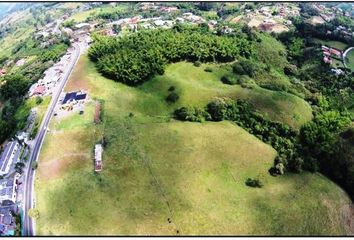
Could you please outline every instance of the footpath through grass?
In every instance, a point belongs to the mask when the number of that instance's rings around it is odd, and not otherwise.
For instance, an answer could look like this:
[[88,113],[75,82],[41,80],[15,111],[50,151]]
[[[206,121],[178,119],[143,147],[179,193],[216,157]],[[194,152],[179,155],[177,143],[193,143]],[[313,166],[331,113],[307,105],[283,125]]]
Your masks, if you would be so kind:
[[[186,104],[203,106],[213,96],[231,96],[247,98],[253,101],[262,96],[284,111],[288,110],[288,115],[293,115],[294,107],[290,108],[289,96],[276,95],[271,91],[260,89],[243,89],[238,86],[224,85],[217,80],[224,69],[216,69],[211,73],[204,72],[203,67],[197,68],[188,63],[174,64],[167,68],[165,75],[157,77],[137,88],[129,87],[109,80],[99,75],[87,58],[83,55],[65,90],[87,89],[91,99],[97,98],[103,101],[104,121],[99,125],[93,125],[93,103],[89,103],[83,116],[75,114],[61,120],[53,119],[41,152],[35,185],[36,193],[36,203],[40,216],[36,223],[37,235],[211,235],[236,235],[240,234],[273,235],[346,235],[346,207],[350,201],[341,189],[321,175],[305,173],[296,175],[289,174],[281,177],[271,177],[267,172],[276,154],[275,150],[231,122],[216,122],[194,123],[171,120],[170,113],[175,107]],[[93,172],[92,150],[95,143],[104,134],[108,142],[103,155],[103,170],[99,175]],[[171,85],[175,86],[181,98],[175,105],[167,105],[164,100]],[[247,177],[259,177],[264,183],[264,188],[256,189],[244,186]],[[269,105],[269,110],[259,102],[259,109],[269,112],[269,117],[278,116]]]

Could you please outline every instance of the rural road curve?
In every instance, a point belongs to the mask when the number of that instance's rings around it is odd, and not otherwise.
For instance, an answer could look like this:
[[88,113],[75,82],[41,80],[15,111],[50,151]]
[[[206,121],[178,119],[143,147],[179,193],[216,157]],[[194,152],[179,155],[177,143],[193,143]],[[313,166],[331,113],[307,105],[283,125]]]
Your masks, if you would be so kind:
[[353,48],[354,50],[354,47],[349,47],[348,50],[347,48],[343,54],[343,59],[342,57],[344,65],[347,69],[346,60],[345,59],[348,52],[350,52]]
[[53,114],[55,107],[58,102],[60,95],[66,84],[69,77],[81,54],[81,50],[79,44],[75,43],[71,46],[75,49],[73,54],[74,58],[72,62],[64,76],[57,90],[53,92],[52,99],[41,125],[39,129],[36,137],[33,143],[26,174],[25,179],[24,198],[23,215],[24,223],[23,230],[24,228],[23,236],[34,236],[35,232],[34,225],[32,218],[28,216],[28,211],[34,207],[34,203],[33,198],[34,194],[33,192],[34,186],[35,170],[32,170],[32,163],[37,161],[42,144],[47,131],[48,126]]

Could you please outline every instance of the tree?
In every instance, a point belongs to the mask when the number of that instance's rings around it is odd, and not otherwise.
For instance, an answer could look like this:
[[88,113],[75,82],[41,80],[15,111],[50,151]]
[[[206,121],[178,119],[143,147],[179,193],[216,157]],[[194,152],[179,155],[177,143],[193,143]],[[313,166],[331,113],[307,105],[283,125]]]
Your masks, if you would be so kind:
[[179,95],[177,93],[173,92],[172,92],[166,97],[166,101],[169,103],[174,103],[179,99]]
[[39,211],[37,209],[31,208],[33,209],[29,209],[28,214],[31,218],[36,219],[38,219],[40,216]]
[[32,169],[32,170],[36,170],[38,167],[38,162],[34,161],[33,161],[31,165]]

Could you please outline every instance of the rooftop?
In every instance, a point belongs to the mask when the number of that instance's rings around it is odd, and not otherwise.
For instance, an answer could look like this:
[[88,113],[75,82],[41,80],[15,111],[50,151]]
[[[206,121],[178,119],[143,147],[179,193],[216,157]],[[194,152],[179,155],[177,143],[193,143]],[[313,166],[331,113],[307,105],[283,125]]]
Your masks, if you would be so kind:
[[10,166],[16,156],[15,157],[19,145],[17,141],[11,141],[6,145],[4,150],[2,154],[1,153],[0,164],[0,174],[6,174],[9,172]]

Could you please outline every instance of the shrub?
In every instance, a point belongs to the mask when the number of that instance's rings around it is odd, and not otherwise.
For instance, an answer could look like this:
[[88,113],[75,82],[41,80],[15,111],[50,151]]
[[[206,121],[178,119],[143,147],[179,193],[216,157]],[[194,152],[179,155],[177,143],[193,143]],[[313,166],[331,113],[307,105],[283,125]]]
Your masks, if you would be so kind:
[[234,73],[241,75],[247,75],[251,77],[254,77],[256,74],[260,69],[260,68],[257,63],[253,62],[250,60],[242,60],[238,62],[233,64],[233,69]]
[[194,66],[199,67],[201,66],[201,62],[199,61],[195,61],[194,64]]
[[170,86],[168,90],[169,91],[174,91],[175,89],[175,87],[174,86]]
[[182,107],[180,108],[175,110],[174,114],[177,119],[184,121],[197,122],[201,122],[205,120],[209,120],[210,118],[209,114],[202,109],[197,107]]
[[39,96],[38,95],[35,99],[36,104],[38,105],[42,103],[43,102],[43,98]]
[[209,67],[207,67],[203,70],[206,72],[213,72],[213,69]]
[[239,83],[238,79],[235,78],[237,77],[231,74],[227,74],[221,77],[221,81],[225,84],[234,85]]
[[35,162],[32,162],[31,166],[32,164],[32,170],[36,170],[38,167],[38,163],[34,161]]
[[245,183],[247,186],[252,187],[262,188],[264,186],[262,182],[257,178],[254,179],[248,178]]
[[179,99],[179,95],[177,93],[173,92],[172,92],[166,97],[166,101],[169,103],[174,103]]

